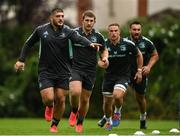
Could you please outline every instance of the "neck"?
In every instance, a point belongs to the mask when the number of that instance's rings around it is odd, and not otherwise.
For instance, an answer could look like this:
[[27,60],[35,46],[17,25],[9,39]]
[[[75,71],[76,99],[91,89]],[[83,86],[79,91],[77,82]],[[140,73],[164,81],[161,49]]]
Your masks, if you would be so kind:
[[57,26],[52,23],[51,24],[52,26],[54,31],[56,31],[61,27],[63,26]]
[[132,41],[136,43],[136,41],[137,43],[140,38],[136,39],[131,36]]
[[114,44],[112,45],[118,45],[116,44],[120,41],[120,37],[119,37],[115,40],[110,41]]
[[92,31],[92,29],[88,31],[89,30],[87,30],[83,27],[82,26],[83,31],[86,35],[90,34]]

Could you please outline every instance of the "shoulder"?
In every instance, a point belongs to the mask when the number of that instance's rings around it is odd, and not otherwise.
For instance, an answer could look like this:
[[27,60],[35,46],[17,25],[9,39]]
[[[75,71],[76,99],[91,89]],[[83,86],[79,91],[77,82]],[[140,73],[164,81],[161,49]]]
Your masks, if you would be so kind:
[[153,42],[151,40],[144,36],[142,36],[142,40],[146,41],[145,42],[153,45]]
[[98,30],[94,29],[93,28],[93,32],[99,37],[105,39],[104,37]]
[[67,25],[63,25],[63,26],[62,30],[67,31],[73,31],[73,29],[72,29]]
[[80,31],[80,27],[77,27],[72,30],[77,31],[79,32]]
[[127,38],[122,38],[122,41],[128,44],[135,46],[134,42],[133,42]]
[[45,23],[47,24],[39,25],[40,26],[36,27],[36,30],[41,30],[49,27],[50,25],[50,23]]
[[68,35],[73,33],[74,31],[75,33],[75,30],[71,28],[67,25],[63,25],[62,32]]

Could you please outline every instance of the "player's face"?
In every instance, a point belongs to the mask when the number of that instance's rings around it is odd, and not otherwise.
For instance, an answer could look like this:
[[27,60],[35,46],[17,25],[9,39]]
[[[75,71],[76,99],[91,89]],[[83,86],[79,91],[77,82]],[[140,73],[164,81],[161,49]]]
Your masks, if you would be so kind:
[[95,21],[94,17],[91,17],[85,16],[82,22],[83,28],[86,32],[90,32],[93,28],[95,23]]
[[141,34],[141,25],[139,24],[133,24],[132,26],[131,24],[130,31],[129,29],[130,34],[134,40],[138,40],[140,38]]
[[54,26],[59,27],[63,25],[64,23],[64,13],[62,12],[56,12],[52,14],[51,17],[51,22],[52,22]]
[[120,36],[120,30],[118,26],[109,26],[108,31],[109,39],[113,41],[115,41],[119,40]]

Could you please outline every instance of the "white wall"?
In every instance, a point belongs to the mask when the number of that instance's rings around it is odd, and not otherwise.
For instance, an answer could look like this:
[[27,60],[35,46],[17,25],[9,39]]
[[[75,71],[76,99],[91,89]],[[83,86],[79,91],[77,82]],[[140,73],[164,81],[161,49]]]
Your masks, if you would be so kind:
[[[96,27],[99,29],[103,29],[107,27],[110,23],[116,22],[120,24],[120,25],[125,23],[127,20],[128,19],[133,18],[137,16],[137,0],[93,0],[93,5],[94,11],[96,14],[97,18]],[[114,12],[114,16],[110,16],[109,1],[114,2],[112,6],[113,7],[112,12]]]

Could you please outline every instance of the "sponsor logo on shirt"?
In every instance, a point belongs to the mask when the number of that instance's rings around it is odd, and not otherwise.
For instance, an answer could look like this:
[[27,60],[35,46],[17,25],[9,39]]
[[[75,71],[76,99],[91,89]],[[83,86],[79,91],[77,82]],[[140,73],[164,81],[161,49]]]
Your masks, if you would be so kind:
[[120,50],[122,51],[126,51],[126,46],[125,45],[121,45]]
[[137,46],[140,48],[145,48],[145,44],[146,43],[142,42]]
[[91,37],[91,42],[96,43],[97,42],[97,38],[94,36]]

